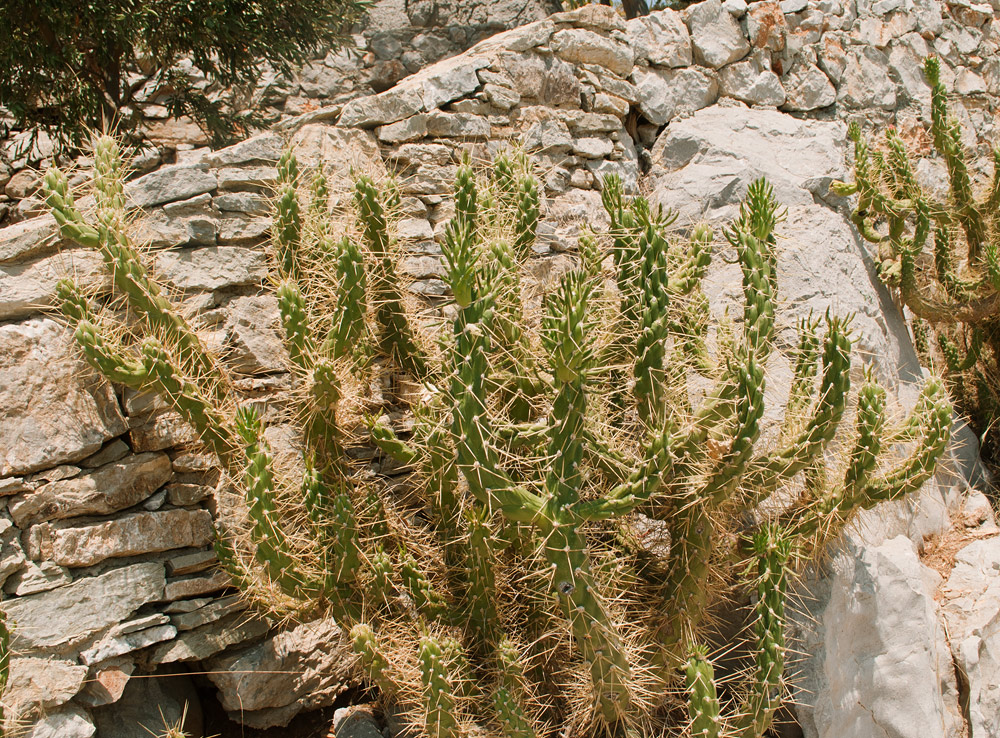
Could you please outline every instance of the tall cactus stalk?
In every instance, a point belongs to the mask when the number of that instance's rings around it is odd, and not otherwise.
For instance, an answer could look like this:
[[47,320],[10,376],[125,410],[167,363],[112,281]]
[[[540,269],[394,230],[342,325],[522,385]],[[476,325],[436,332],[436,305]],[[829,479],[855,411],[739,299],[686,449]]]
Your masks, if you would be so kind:
[[891,128],[886,133],[883,147],[873,148],[863,137],[858,125],[850,126],[849,135],[854,144],[854,183],[834,183],[834,189],[842,195],[857,195],[852,219],[863,237],[877,247],[877,266],[883,282],[895,291],[914,317],[914,334],[918,332],[917,319],[931,324],[937,333],[940,365],[953,385],[960,408],[971,415],[985,442],[985,451],[994,457],[1000,454],[1000,234],[1000,147],[992,150],[992,179],[977,197],[971,172],[970,156],[962,142],[962,128],[948,110],[948,91],[941,79],[941,61],[933,57],[925,59],[924,70],[931,93],[930,139],[948,174],[949,197],[942,201],[922,187],[901,136]]
[[[220,563],[260,606],[282,614],[328,612],[348,631],[364,678],[429,738],[457,738],[480,728],[513,738],[647,735],[687,729],[700,738],[763,736],[783,698],[785,591],[794,549],[810,552],[849,522],[852,513],[915,491],[929,476],[948,439],[950,408],[940,380],[930,379],[902,429],[889,427],[886,393],[868,377],[848,424],[850,343],[845,322],[828,316],[822,341],[815,320],[801,324],[787,417],[775,442],[763,444],[764,372],[777,318],[776,235],[782,212],[766,182],[754,182],[726,240],[744,275],[741,331],[711,330],[701,281],[717,246],[712,229],[698,225],[681,241],[667,231],[674,219],[608,178],[602,190],[613,230],[580,238],[580,267],[564,274],[534,315],[527,268],[540,216],[539,188],[526,157],[501,153],[488,176],[465,162],[457,169],[455,218],[446,227],[442,255],[454,320],[429,351],[408,310],[396,271],[389,198],[365,177],[355,187],[359,239],[331,237],[325,179],[304,176],[290,153],[280,163],[273,276],[294,390],[287,399],[301,428],[301,476],[273,462],[260,409],[227,382],[223,362],[210,355],[156,286],[119,228],[124,221],[117,149],[104,140],[97,227],[76,210],[62,174],[48,173],[49,202],[66,236],[102,252],[150,335],[107,332],[101,304],[68,281],[58,287],[64,314],[90,364],[115,382],[162,395],[194,426],[245,496],[245,514],[228,516],[216,542]],[[704,646],[706,624],[721,607],[718,583],[756,595],[756,630],[741,706],[731,715],[717,691],[713,656]],[[357,394],[375,367],[424,380],[418,408],[410,397],[383,398],[381,406]],[[373,447],[408,476],[390,485],[353,459],[372,457],[358,446]],[[838,433],[850,433],[842,466],[827,452]],[[716,384],[696,403],[688,385],[696,376]],[[687,727],[672,703],[663,694],[688,697]],[[331,274],[332,285],[317,285],[315,274]]]

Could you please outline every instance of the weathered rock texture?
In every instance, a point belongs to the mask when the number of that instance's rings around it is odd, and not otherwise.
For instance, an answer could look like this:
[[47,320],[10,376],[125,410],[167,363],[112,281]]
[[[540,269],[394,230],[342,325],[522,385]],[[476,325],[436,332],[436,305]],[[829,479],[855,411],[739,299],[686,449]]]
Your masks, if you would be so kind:
[[[943,75],[959,94],[954,108],[980,141],[993,135],[1000,91],[998,7],[933,0],[792,0],[754,3],[708,0],[681,13],[666,11],[626,23],[614,10],[596,5],[542,19],[536,5],[525,6],[533,23],[493,36],[455,58],[439,59],[516,19],[512,5],[479,6],[470,22],[459,7],[382,2],[364,34],[364,57],[335,56],[269,88],[287,112],[324,105],[227,150],[183,149],[177,163],[131,181],[127,195],[148,210],[135,233],[150,244],[149,264],[191,311],[206,343],[229,357],[243,389],[260,399],[277,399],[290,385],[275,301],[267,289],[268,198],[276,159],[290,143],[304,166],[323,168],[335,202],[346,203],[350,170],[397,174],[401,191],[401,270],[430,315],[446,307],[439,242],[452,211],[448,201],[456,164],[465,153],[484,163],[510,140],[525,144],[543,172],[543,215],[532,270],[546,283],[571,266],[581,225],[608,226],[600,200],[600,179],[611,172],[680,214],[680,223],[728,221],[751,180],[767,175],[789,212],[779,228],[780,292],[785,303],[779,348],[790,349],[794,319],[827,310],[853,314],[857,341],[903,408],[914,401],[913,383],[922,374],[899,312],[872,274],[870,259],[828,183],[847,174],[846,118],[916,131],[930,100],[915,68],[929,51],[942,55]],[[335,625],[322,620],[281,631],[248,614],[215,564],[209,541],[211,516],[225,492],[211,458],[192,448],[192,430],[156,399],[115,390],[88,370],[60,325],[46,315],[57,278],[69,270],[98,291],[107,287],[93,256],[60,242],[51,219],[44,216],[0,230],[0,546],[0,579],[15,626],[15,694],[46,713],[32,735],[92,736],[92,708],[105,726],[123,698],[133,710],[136,676],[173,667],[211,670],[223,705],[250,725],[286,724],[299,710],[332,703],[350,676]],[[986,539],[962,549],[954,569],[935,574],[919,561],[925,540],[964,524],[960,509],[969,482],[983,479],[973,451],[956,444],[946,466],[912,503],[883,505],[863,519],[802,586],[802,615],[792,630],[805,654],[795,665],[799,722],[809,738],[994,735],[998,720],[997,541]],[[741,290],[737,268],[718,258],[707,285],[719,310]],[[785,351],[776,351],[768,366],[773,414],[792,370]],[[6,181],[10,197],[31,194],[30,177]],[[358,85],[364,75],[383,93],[371,95]],[[936,177],[941,167],[924,159],[919,171]],[[982,506],[982,536],[996,529]],[[35,673],[47,673],[45,687],[27,686]]]

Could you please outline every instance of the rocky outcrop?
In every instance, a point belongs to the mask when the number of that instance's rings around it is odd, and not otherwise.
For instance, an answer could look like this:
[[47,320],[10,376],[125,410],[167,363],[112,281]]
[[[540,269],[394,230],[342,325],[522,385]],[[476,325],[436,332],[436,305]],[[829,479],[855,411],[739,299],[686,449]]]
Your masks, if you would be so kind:
[[[936,0],[742,2],[709,0],[682,12],[665,11],[627,22],[609,7],[591,6],[541,19],[481,41],[464,54],[425,66],[453,44],[425,31],[419,64],[401,38],[419,24],[451,23],[418,4],[377,6],[367,37],[373,64],[414,64],[416,73],[377,95],[328,92],[321,68],[284,101],[307,93],[319,108],[225,150],[189,149],[177,163],[132,180],[127,196],[148,210],[134,234],[149,244],[149,264],[193,316],[206,344],[228,356],[240,387],[257,401],[278,403],[291,384],[274,299],[267,291],[268,199],[279,153],[290,144],[303,164],[328,175],[332,202],[346,203],[350,171],[396,174],[400,187],[401,271],[430,316],[448,308],[439,251],[456,164],[464,154],[485,163],[510,140],[528,147],[543,174],[543,215],[532,269],[543,282],[570,268],[581,225],[608,226],[600,199],[601,178],[611,172],[680,214],[680,223],[728,221],[751,180],[766,175],[789,210],[779,229],[780,295],[787,306],[768,372],[769,412],[780,413],[794,319],[828,310],[854,314],[855,339],[903,409],[914,401],[913,384],[922,375],[902,318],[871,272],[871,260],[828,183],[847,174],[846,118],[865,117],[867,126],[893,123],[911,133],[927,115],[928,98],[911,71],[920,54],[936,50],[954,90],[972,90],[955,108],[980,138],[992,134],[1000,76],[993,59],[1000,44],[1000,20],[977,5],[942,5]],[[333,623],[322,620],[277,630],[248,612],[215,564],[209,523],[227,492],[211,459],[196,449],[191,428],[155,398],[116,390],[89,371],[58,322],[46,316],[58,277],[70,271],[100,296],[108,289],[98,258],[60,241],[45,216],[0,230],[0,565],[20,674],[39,673],[47,657],[45,689],[22,686],[33,678],[15,678],[14,694],[43,712],[37,735],[90,735],[122,704],[142,706],[137,678],[189,667],[207,669],[232,717],[257,726],[287,723],[299,710],[331,704],[349,681],[349,662]],[[800,723],[808,736],[908,735],[913,726],[933,725],[940,735],[988,735],[995,720],[992,607],[994,545],[964,549],[954,570],[934,575],[919,559],[925,540],[961,523],[962,495],[984,477],[972,452],[957,444],[948,465],[914,502],[884,505],[871,512],[803,585],[804,614],[793,633],[807,655],[796,667]],[[706,283],[719,310],[740,290],[735,266],[718,259]],[[482,16],[485,29],[505,7],[501,2]],[[912,710],[898,685],[913,685]],[[962,707],[976,693],[980,714]],[[12,191],[28,192],[27,178],[19,177]],[[933,174],[936,166],[929,158],[918,169]],[[864,625],[864,639],[844,637]]]

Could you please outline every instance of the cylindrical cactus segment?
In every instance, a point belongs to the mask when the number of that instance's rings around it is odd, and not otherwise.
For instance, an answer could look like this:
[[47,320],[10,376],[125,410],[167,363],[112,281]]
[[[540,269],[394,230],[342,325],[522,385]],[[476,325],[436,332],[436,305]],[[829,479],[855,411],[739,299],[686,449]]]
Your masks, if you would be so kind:
[[86,247],[98,249],[100,244],[100,237],[97,229],[86,223],[80,213],[76,208],[73,196],[69,191],[68,179],[65,174],[55,167],[48,169],[43,179],[43,188],[46,194],[46,203],[60,228],[61,235]]
[[370,178],[362,176],[355,182],[355,201],[365,241],[376,262],[372,284],[372,299],[376,306],[375,319],[380,328],[380,349],[405,371],[420,379],[428,377],[429,368],[426,358],[416,342],[413,330],[403,309],[400,283],[395,266],[384,208],[376,186]]
[[498,617],[495,603],[496,591],[496,580],[495,576],[497,544],[486,521],[486,514],[483,509],[470,506],[465,511],[466,526],[468,531],[468,542],[466,546],[468,588],[466,594],[466,605],[468,621],[472,626],[481,645],[495,644],[498,634]]
[[430,738],[460,738],[461,734],[459,722],[457,718],[457,706],[455,693],[450,680],[441,646],[438,640],[431,636],[423,636],[420,640],[418,659],[424,691],[424,696],[426,716],[425,721],[425,730]]
[[775,712],[780,705],[784,687],[783,675],[785,655],[785,616],[784,612],[788,565],[791,554],[792,542],[788,532],[774,525],[768,524],[754,535],[753,544],[757,564],[758,586],[757,620],[755,624],[756,644],[756,668],[754,682],[738,719],[736,734],[743,738],[760,738],[770,726]]
[[469,225],[469,219],[456,217],[447,224],[445,232],[445,240],[441,247],[445,262],[446,273],[444,280],[451,288],[456,304],[461,308],[466,308],[471,304],[476,284],[476,268],[479,257],[479,253],[473,229]]
[[202,438],[224,462],[231,462],[235,446],[224,416],[202,393],[198,387],[184,376],[160,342],[153,338],[146,338],[141,345],[142,360],[148,379],[156,388],[196,430]]
[[109,346],[107,341],[96,326],[88,320],[81,320],[77,323],[74,336],[88,363],[111,381],[118,382],[136,390],[141,390],[146,386],[149,379],[147,368],[142,361],[125,358],[116,347]]
[[365,623],[358,623],[351,628],[350,635],[354,650],[360,658],[361,663],[369,680],[378,687],[384,696],[391,697],[397,692],[397,687],[392,675],[392,669],[379,646],[376,635],[371,626]]
[[531,254],[531,250],[535,243],[539,217],[539,199],[538,186],[534,177],[529,175],[523,175],[519,178],[515,202],[514,237],[514,249],[519,258],[523,260]]
[[309,319],[304,297],[294,282],[286,280],[277,288],[277,296],[280,315],[285,334],[285,344],[292,362],[301,372],[306,372],[311,368],[316,352],[309,323]]
[[467,158],[457,167],[454,191],[455,216],[453,220],[457,225],[457,230],[465,232],[474,246],[477,241],[479,208],[475,173]]
[[693,229],[690,235],[688,252],[684,261],[680,267],[670,279],[669,289],[672,294],[679,295],[688,295],[699,285],[711,261],[712,255],[712,243],[714,239],[714,233],[711,227],[700,223]]
[[720,734],[720,710],[712,664],[708,658],[707,648],[699,645],[692,648],[691,653],[684,665],[685,684],[689,702],[690,735],[694,738],[717,738]]
[[271,457],[264,442],[261,421],[253,406],[245,406],[237,411],[235,420],[237,432],[243,441],[246,464],[245,478],[247,499],[250,517],[253,523],[252,536],[256,546],[256,557],[271,579],[286,593],[293,596],[300,593],[305,583],[291,554],[291,548],[285,532],[280,526],[274,496],[274,482]]
[[401,557],[401,571],[403,582],[417,611],[427,618],[433,620],[446,619],[449,614],[448,603],[441,594],[432,584],[415,559],[407,551]]
[[334,308],[334,320],[327,338],[324,349],[336,359],[363,353],[362,343],[366,332],[367,300],[367,275],[362,253],[358,245],[346,236],[336,246],[336,270],[339,287]]
[[790,478],[810,464],[830,441],[836,432],[845,409],[850,386],[850,357],[851,343],[842,320],[828,317],[828,332],[824,343],[823,362],[824,370],[814,411],[807,425],[788,445],[764,459],[748,476],[748,486],[754,499],[761,500],[773,491],[778,484]]
[[120,147],[113,137],[104,135],[98,138],[94,147],[94,174],[95,196],[99,208],[106,208],[124,212],[125,204],[123,183],[124,165],[122,160]]

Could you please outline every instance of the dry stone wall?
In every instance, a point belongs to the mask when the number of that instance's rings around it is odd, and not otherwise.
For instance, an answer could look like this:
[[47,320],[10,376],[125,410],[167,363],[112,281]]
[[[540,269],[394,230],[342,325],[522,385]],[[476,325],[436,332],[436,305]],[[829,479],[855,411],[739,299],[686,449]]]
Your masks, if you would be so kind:
[[[268,290],[269,193],[276,179],[275,161],[287,145],[329,177],[334,204],[347,197],[349,170],[397,174],[401,188],[401,271],[430,316],[447,307],[438,242],[453,211],[448,199],[456,166],[464,153],[483,163],[511,140],[531,151],[544,181],[544,215],[532,268],[544,284],[572,266],[580,226],[606,227],[599,189],[604,174],[619,173],[628,187],[681,212],[681,222],[726,222],[751,180],[766,174],[789,209],[780,246],[781,293],[789,306],[779,327],[786,350],[795,319],[814,311],[854,312],[859,344],[905,407],[922,372],[898,310],[872,274],[870,257],[849,224],[845,202],[828,192],[829,181],[848,176],[845,118],[858,118],[870,129],[893,122],[918,142],[929,99],[917,71],[923,54],[939,53],[961,117],[981,141],[995,135],[1000,91],[1000,5],[920,0],[756,2],[706,0],[682,13],[666,11],[627,22],[609,8],[595,5],[549,17],[484,40],[465,53],[422,69],[388,90],[288,120],[282,127],[222,150],[190,149],[181,162],[135,178],[127,185],[128,200],[147,214],[134,225],[155,274],[173,290],[209,345],[227,356],[246,395],[278,401],[289,385],[276,301]],[[248,726],[282,725],[302,710],[330,704],[350,681],[350,663],[335,624],[325,619],[278,630],[247,611],[215,564],[210,523],[227,494],[211,458],[194,447],[192,431],[160,401],[110,386],[88,370],[52,310],[54,284],[66,273],[100,290],[109,287],[99,256],[60,239],[52,218],[44,215],[0,229],[0,572],[8,617],[15,623],[11,697],[38,720],[30,735],[78,738],[126,735],[137,706],[167,699],[145,695],[155,681],[132,677],[191,670],[209,672],[223,706]],[[996,530],[988,505],[969,486],[982,480],[973,447],[955,446],[944,469],[914,503],[885,505],[872,512],[803,586],[804,613],[793,629],[806,654],[796,667],[799,721],[806,736],[910,736],[943,735],[989,736],[1000,715],[991,696],[1000,685],[995,628],[1000,547],[988,540],[959,554],[959,565],[939,582],[918,557],[926,539],[957,528],[984,539]],[[722,263],[710,274],[709,291],[717,310],[738,296],[739,278]],[[780,413],[780,389],[790,373],[788,357],[778,350],[768,366],[771,413]],[[918,168],[929,184],[940,181],[940,167],[929,157]],[[962,709],[971,694],[980,695],[977,710]],[[286,429],[276,426],[271,442],[279,448]],[[909,600],[891,593],[908,587]]]

